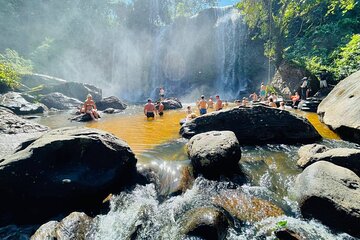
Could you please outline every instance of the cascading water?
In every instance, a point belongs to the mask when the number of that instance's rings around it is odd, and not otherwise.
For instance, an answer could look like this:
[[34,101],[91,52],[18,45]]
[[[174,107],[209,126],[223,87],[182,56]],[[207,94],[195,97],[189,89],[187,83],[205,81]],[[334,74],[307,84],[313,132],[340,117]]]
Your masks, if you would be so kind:
[[218,93],[227,99],[233,99],[246,92],[251,81],[256,82],[261,81],[261,75],[265,74],[262,64],[266,60],[263,56],[259,46],[248,46],[247,30],[239,10],[233,7],[211,8],[204,10],[192,17],[177,18],[168,24],[160,16],[160,6],[158,0],[151,0],[149,4],[149,26],[145,29],[137,29],[137,25],[133,26],[124,26],[119,32],[119,40],[114,45],[112,81],[111,91],[122,98],[133,102],[142,101],[149,97],[158,98],[158,88],[163,86],[168,96],[172,96],[194,101],[199,94],[212,95]]
[[222,8],[217,8],[216,15],[217,20],[215,25],[216,33],[216,54],[218,70],[217,74],[216,87],[220,94],[227,99],[230,98],[234,98],[240,95],[240,93],[246,91],[247,85],[244,72],[239,71],[242,66],[242,62],[244,58],[241,57],[243,51],[245,38],[244,34],[246,30],[239,12],[232,7],[226,7]]

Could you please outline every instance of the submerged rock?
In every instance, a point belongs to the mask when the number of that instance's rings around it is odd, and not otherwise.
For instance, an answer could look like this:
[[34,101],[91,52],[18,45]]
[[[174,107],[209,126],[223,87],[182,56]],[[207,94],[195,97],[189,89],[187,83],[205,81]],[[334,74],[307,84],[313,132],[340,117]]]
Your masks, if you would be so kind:
[[31,240],[40,240],[48,239],[67,240],[90,239],[91,237],[93,226],[93,219],[84,213],[77,212],[73,212],[65,218],[60,222],[55,221],[51,221],[41,226],[40,227],[31,238]]
[[122,112],[120,111],[122,110],[111,108],[105,108],[107,109],[103,110],[103,113],[110,114],[114,114]]
[[112,97],[108,97],[96,102],[97,109],[101,111],[105,110],[109,108],[111,108],[121,110],[125,110],[127,107],[128,106],[124,103],[118,98],[114,96],[110,96]]
[[85,122],[92,121],[93,120],[90,115],[90,114],[89,114],[86,113],[82,114],[75,116],[71,118],[68,119],[71,121],[81,122]]
[[166,110],[177,109],[182,108],[182,105],[179,99],[175,98],[167,98],[162,101],[161,101],[164,106],[165,111]]
[[197,208],[190,211],[186,213],[182,220],[182,223],[178,224],[182,227],[181,231],[183,235],[188,236],[197,237],[203,239],[225,239],[228,226],[229,226],[228,220],[222,212],[215,208],[207,207],[202,208]]
[[228,212],[235,218],[241,222],[254,223],[270,217],[275,217],[279,216],[284,215],[283,210],[272,203],[262,199],[247,195],[239,190],[233,190],[229,189],[223,191],[217,196],[213,200],[214,205],[226,210]]
[[99,207],[102,200],[110,193],[117,192],[132,183],[131,178],[136,171],[136,159],[130,148],[125,142],[110,134],[99,130],[84,128],[61,128],[45,134],[23,149],[0,161],[0,182],[5,183],[0,185],[0,191],[4,197],[0,206],[0,224],[16,222],[34,222],[41,221],[57,214],[76,210],[89,211],[96,211]]
[[315,153],[313,154],[306,159],[300,159],[297,163],[297,165],[303,168],[305,168],[314,163],[320,161],[325,161],[330,162],[339,166],[347,168],[354,172],[359,176],[360,176],[360,149],[340,148],[333,148],[335,149],[324,150],[326,151]]
[[40,98],[40,102],[47,106],[49,108],[54,108],[60,110],[65,110],[78,107],[82,105],[83,103],[77,99],[68,97],[61,93],[56,92],[54,93],[50,93]]
[[188,154],[195,172],[197,174],[202,174],[206,177],[210,177],[211,178],[219,176],[220,174],[224,174],[233,172],[239,169],[238,163],[241,157],[241,152],[239,143],[234,133],[230,131],[212,131],[210,132],[202,133],[194,136],[190,140],[187,145]]
[[14,112],[14,113],[19,115],[34,114],[46,112],[48,109],[44,105],[37,103],[31,103],[25,100],[20,93],[14,92],[8,92],[0,97],[0,106],[7,108]]
[[306,168],[297,178],[295,184],[295,191],[302,215],[307,218],[315,218],[329,226],[348,233],[360,238],[360,178],[353,172],[345,168],[323,161],[319,161]]
[[180,132],[184,138],[189,138],[200,133],[216,130],[219,131],[228,130],[234,132],[240,144],[255,144],[278,143],[301,143],[312,142],[320,139],[321,137],[312,125],[304,118],[295,115],[287,111],[261,106],[256,106],[252,108],[234,108],[230,110],[224,110],[210,113],[196,118],[186,123],[181,127]]
[[342,138],[359,143],[360,143],[360,103],[360,70],[345,79],[339,82],[326,98],[322,101],[318,108],[317,114],[318,113],[322,122],[323,122],[338,133]]

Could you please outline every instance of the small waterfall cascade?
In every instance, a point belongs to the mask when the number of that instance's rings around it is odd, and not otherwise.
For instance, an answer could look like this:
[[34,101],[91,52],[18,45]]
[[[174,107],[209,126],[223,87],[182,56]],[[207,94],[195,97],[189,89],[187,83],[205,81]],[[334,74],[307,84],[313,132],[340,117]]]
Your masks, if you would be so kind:
[[215,28],[217,73],[215,85],[221,95],[226,98],[233,98],[239,95],[241,91],[245,91],[247,86],[245,77],[242,69],[243,56],[242,56],[244,44],[243,42],[244,36],[246,30],[242,22],[242,18],[238,10],[232,7],[226,7],[222,8],[218,8],[216,12],[217,18],[214,28]]

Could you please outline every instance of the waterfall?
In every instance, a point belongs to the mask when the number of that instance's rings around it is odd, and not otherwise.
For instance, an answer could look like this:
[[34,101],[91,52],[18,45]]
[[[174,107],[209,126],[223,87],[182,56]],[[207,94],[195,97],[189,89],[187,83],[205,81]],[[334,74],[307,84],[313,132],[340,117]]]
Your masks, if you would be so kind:
[[220,8],[216,11],[216,16],[217,20],[215,25],[216,43],[216,52],[217,58],[216,60],[218,69],[216,83],[216,88],[223,97],[228,98],[233,98],[239,96],[240,92],[245,90],[247,85],[242,72],[238,70],[241,64],[241,58],[240,54],[243,46],[241,44],[244,29],[240,13],[232,7],[226,7]]

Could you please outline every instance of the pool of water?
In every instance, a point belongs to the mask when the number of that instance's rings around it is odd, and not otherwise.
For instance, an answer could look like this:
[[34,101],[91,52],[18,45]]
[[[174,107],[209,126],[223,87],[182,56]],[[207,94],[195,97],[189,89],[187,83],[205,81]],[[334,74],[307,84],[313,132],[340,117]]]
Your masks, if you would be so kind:
[[[70,122],[71,113],[65,112],[51,114],[36,120],[40,123],[53,128],[68,126],[82,126],[100,129],[110,132],[126,141],[137,155],[139,169],[150,167],[156,171],[160,186],[149,184],[145,186],[138,186],[131,192],[125,192],[111,199],[111,211],[107,214],[96,217],[97,229],[94,235],[94,239],[130,239],[136,230],[136,239],[182,239],[181,230],[187,211],[207,206],[214,206],[219,199],[238,199],[255,197],[273,204],[284,212],[283,216],[275,217],[267,217],[257,221],[239,226],[232,226],[228,230],[226,239],[275,239],[273,231],[278,221],[286,221],[289,227],[301,233],[309,239],[352,239],[346,234],[333,232],[319,222],[300,219],[300,213],[292,192],[292,188],[296,177],[301,171],[296,165],[298,148],[302,145],[284,145],[242,146],[241,167],[249,179],[245,185],[234,183],[225,178],[220,181],[214,181],[198,178],[185,193],[175,197],[168,195],[176,190],[183,173],[181,169],[190,163],[186,153],[186,140],[179,135],[179,121],[186,116],[185,110],[177,110],[165,111],[164,116],[149,120],[143,115],[141,106],[131,106],[123,112],[115,115],[103,115],[102,119],[96,122],[82,123]],[[307,118],[324,138],[320,143],[332,147],[356,147],[355,144],[339,140],[338,136],[327,127],[319,121],[315,113],[295,112]],[[240,202],[231,207],[235,211],[241,210],[243,204]]]

